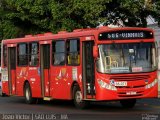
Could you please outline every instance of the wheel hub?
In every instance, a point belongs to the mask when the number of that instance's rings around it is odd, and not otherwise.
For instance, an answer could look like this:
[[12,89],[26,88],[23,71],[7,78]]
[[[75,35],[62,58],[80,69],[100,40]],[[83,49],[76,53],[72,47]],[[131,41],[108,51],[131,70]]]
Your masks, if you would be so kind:
[[28,88],[26,91],[26,99],[29,100],[29,96],[30,94]]
[[76,94],[76,99],[77,103],[83,102],[82,101],[82,93],[79,91],[77,91]]

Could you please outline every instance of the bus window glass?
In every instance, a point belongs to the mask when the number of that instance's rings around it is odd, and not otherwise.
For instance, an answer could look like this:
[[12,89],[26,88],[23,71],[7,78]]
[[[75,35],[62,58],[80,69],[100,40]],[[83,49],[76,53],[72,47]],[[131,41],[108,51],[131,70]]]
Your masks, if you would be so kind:
[[[102,71],[102,66],[105,73],[121,73],[140,72],[149,72],[155,70],[156,70],[157,66],[156,67],[155,52],[155,45],[152,43],[136,43],[132,44],[114,44],[106,45],[108,44],[100,45],[99,44],[100,56],[99,63],[102,63],[100,67],[98,64],[98,69],[101,69]],[[103,63],[103,67],[102,65]]]
[[78,40],[70,40],[70,44],[69,49],[70,47],[70,52],[77,52],[78,50],[78,46],[77,48],[78,44]]
[[73,40],[68,40],[67,43],[67,61],[68,65],[79,65],[80,61],[80,54],[79,56],[80,50],[80,41],[77,39],[71,39]]
[[30,43],[29,57],[29,65],[32,66],[37,66],[39,61],[38,53],[39,51],[39,44],[34,42],[32,43]]
[[53,42],[52,45],[53,46],[52,51],[53,55],[53,59],[52,62],[53,60],[53,65],[65,65],[65,41],[61,40],[59,41]]
[[23,43],[21,44],[19,44],[18,47],[18,55],[17,53],[18,57],[18,66],[27,66],[28,64],[28,48],[27,44]]
[[3,63],[5,68],[7,65],[7,46],[5,46],[7,45],[3,46],[3,52],[4,50],[3,55]]

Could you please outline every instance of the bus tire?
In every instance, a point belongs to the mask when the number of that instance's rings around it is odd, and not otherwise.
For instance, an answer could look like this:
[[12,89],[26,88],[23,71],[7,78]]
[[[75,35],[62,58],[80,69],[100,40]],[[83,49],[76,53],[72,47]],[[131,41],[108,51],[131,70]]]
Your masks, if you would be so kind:
[[1,93],[1,97],[9,97],[7,94],[3,93]]
[[32,98],[32,94],[30,86],[28,82],[25,84],[24,93],[25,101],[27,104],[31,104],[35,103],[36,100],[34,99],[36,98]]
[[83,109],[87,107],[88,106],[88,102],[83,100],[82,93],[78,85],[76,85],[75,87],[74,85],[73,91],[73,95],[74,105],[77,106],[75,107],[79,109]]
[[128,99],[124,100],[120,100],[120,102],[122,106],[122,107],[127,108],[133,108],[134,107],[136,103],[136,99]]

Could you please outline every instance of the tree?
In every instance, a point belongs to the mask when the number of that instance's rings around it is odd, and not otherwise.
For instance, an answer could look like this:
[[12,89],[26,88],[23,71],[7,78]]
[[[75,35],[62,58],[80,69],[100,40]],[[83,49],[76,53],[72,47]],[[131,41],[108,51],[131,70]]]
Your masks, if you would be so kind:
[[[112,0],[15,0],[1,0],[1,14],[3,14],[1,18],[3,22],[7,20],[9,21],[22,32],[19,36],[26,34],[34,34],[41,33],[49,31],[51,31],[54,33],[61,30],[66,30],[70,31],[76,28],[82,28],[88,26],[94,26],[99,23],[98,22],[100,17],[99,16],[101,13],[105,8],[104,3],[111,1]],[[12,24],[11,27],[9,24],[10,28],[8,32],[12,33],[12,31],[9,31],[13,28]],[[12,36],[4,36],[4,38],[12,38],[10,37]],[[6,35],[8,33],[2,32]],[[13,35],[12,37],[16,37]],[[2,26],[5,27],[7,26]]]
[[112,24],[117,24],[117,22],[122,21],[125,26],[141,26],[146,27],[146,16],[151,15],[160,23],[159,15],[160,13],[160,1],[153,2],[149,0],[91,0],[0,0],[0,20],[1,38],[6,39],[6,38],[21,37],[27,34],[34,34],[47,32],[51,32],[55,33],[62,30],[72,31],[73,29],[91,27],[97,27],[100,23],[105,25]]
[[133,27],[136,26],[143,27],[147,27],[147,23],[146,19],[150,14],[153,17],[160,23],[159,19],[160,15],[160,1],[154,2],[151,0],[117,0],[111,0],[113,1],[107,4],[106,5],[106,9],[108,9],[108,11],[103,11],[103,17],[106,17],[106,24],[117,24],[118,21],[122,21],[125,26],[129,26]]

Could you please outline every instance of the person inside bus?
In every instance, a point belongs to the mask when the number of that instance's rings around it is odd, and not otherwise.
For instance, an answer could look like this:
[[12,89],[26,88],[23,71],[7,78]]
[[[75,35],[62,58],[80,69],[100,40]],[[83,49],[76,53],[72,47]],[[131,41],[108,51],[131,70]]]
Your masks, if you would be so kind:
[[54,65],[64,65],[65,63],[65,54],[63,53],[57,53],[59,54],[55,54],[54,57]]
[[74,65],[78,65],[79,63],[79,58],[80,60],[78,52],[71,52],[73,53],[69,53],[68,58],[68,64]]
[[38,63],[38,45],[36,44],[32,44],[31,54],[30,63],[31,66],[36,66]]

